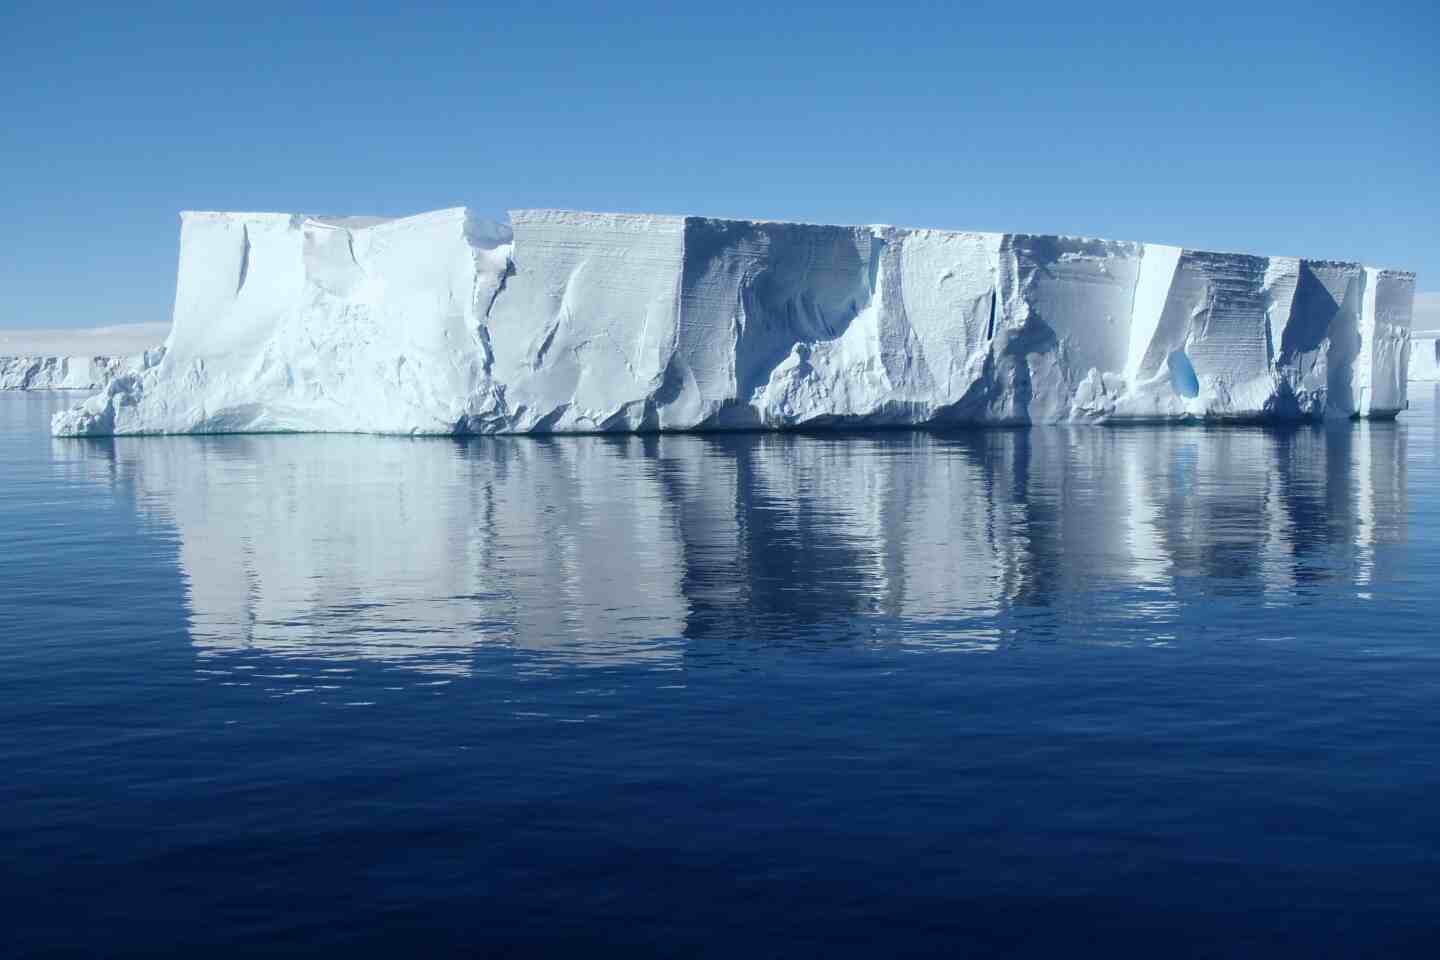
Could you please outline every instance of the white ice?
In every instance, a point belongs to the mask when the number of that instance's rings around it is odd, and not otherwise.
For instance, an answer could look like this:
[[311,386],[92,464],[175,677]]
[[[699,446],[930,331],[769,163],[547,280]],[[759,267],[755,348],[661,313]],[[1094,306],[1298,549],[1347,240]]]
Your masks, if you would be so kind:
[[1404,408],[1414,276],[1350,263],[1200,251],[1161,245],[1082,238],[543,210],[513,211],[508,227],[453,209],[399,219],[340,219],[281,214],[184,213],[174,325],[158,365],[114,379],[101,394],[56,417],[57,434],[288,431],[415,433],[587,432],[935,424],[1389,417]]
[[1415,295],[1409,381],[1428,384],[1440,383],[1440,292]]

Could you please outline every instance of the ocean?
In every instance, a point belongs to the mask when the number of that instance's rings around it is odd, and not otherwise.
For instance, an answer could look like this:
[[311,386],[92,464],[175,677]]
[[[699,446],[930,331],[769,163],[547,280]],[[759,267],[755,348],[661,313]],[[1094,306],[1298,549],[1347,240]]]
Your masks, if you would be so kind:
[[229,954],[755,956],[1432,956],[1440,935],[1440,394],[1419,384],[1399,421],[1281,427],[1045,427],[972,431],[456,439],[332,436],[51,439],[48,418],[75,394],[0,393],[0,812],[7,947],[20,955]]

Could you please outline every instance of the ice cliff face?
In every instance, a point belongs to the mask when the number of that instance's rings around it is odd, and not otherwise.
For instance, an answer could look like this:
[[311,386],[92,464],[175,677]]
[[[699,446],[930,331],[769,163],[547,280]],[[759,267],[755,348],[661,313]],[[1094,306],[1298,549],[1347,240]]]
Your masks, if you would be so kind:
[[271,431],[466,433],[684,430],[806,426],[1391,416],[1404,407],[1414,275],[1346,263],[1203,252],[1158,245],[1077,238],[535,210],[512,212],[510,227],[480,220],[459,209],[394,220],[213,213],[184,214],[174,325],[162,363],[113,380],[103,393],[55,419],[57,434]]
[[94,390],[103,388],[114,378],[125,373],[143,371],[148,365],[159,362],[160,352],[130,356],[0,356],[0,390]]

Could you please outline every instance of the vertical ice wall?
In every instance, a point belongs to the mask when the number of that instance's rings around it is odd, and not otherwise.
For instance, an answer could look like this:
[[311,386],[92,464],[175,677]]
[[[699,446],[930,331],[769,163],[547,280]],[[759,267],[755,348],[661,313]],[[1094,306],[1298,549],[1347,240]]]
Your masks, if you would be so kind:
[[720,427],[752,427],[785,420],[812,411],[834,417],[873,412],[874,400],[887,392],[896,375],[894,332],[881,302],[879,264],[887,240],[870,229],[689,218],[685,232],[685,260],[680,301],[680,337],[676,351],[681,407],[678,420],[696,415]]
[[116,380],[102,396],[56,418],[57,433],[313,430],[436,433],[627,431],[905,424],[1389,416],[1403,409],[1413,275],[1345,263],[1224,253],[1097,239],[541,210],[514,211],[512,229],[451,210],[395,220],[203,213],[184,215],[174,329],[159,368]]
[[515,244],[526,252],[508,263],[502,286],[484,318],[482,335],[490,356],[488,374],[495,387],[495,404],[473,423],[477,430],[630,430],[657,427],[655,394],[662,392],[667,363],[674,351],[677,337],[679,284],[683,261],[683,218],[538,210],[511,213]]
[[1360,346],[1352,380],[1352,394],[1357,414],[1368,417],[1393,413],[1405,407],[1410,345],[1409,339],[1414,299],[1414,274],[1366,267],[1366,284],[1360,324]]
[[454,209],[395,220],[197,212],[183,214],[174,319],[163,362],[146,374],[117,378],[102,395],[66,415],[80,432],[106,433],[277,431],[312,430],[445,433],[456,429],[485,378],[478,319],[500,285],[509,260],[509,230]]

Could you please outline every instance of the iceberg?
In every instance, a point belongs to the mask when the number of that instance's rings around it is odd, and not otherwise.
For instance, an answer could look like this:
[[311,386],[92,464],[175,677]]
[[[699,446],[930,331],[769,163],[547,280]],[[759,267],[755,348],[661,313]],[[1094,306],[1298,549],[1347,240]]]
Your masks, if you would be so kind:
[[322,431],[418,434],[626,432],[1078,422],[1270,420],[1333,417],[1389,418],[1405,407],[1415,275],[1344,262],[1202,251],[1157,244],[1070,237],[549,210],[513,210],[508,225],[482,219],[462,208],[391,219],[259,213],[184,212],[173,325],[158,363],[115,376],[100,393],[54,419],[56,435]]
[[1412,345],[1412,355],[1409,368],[1409,378],[1410,382],[1429,383],[1440,382],[1440,330],[1423,335],[1417,334]]
[[1409,370],[1409,381],[1429,384],[1440,383],[1440,293],[1418,293],[1414,296],[1412,342]]
[[1414,302],[1414,324],[1417,328],[1412,331],[1412,344],[1409,377],[1409,381],[1430,384],[1440,382],[1440,293],[1416,294]]

